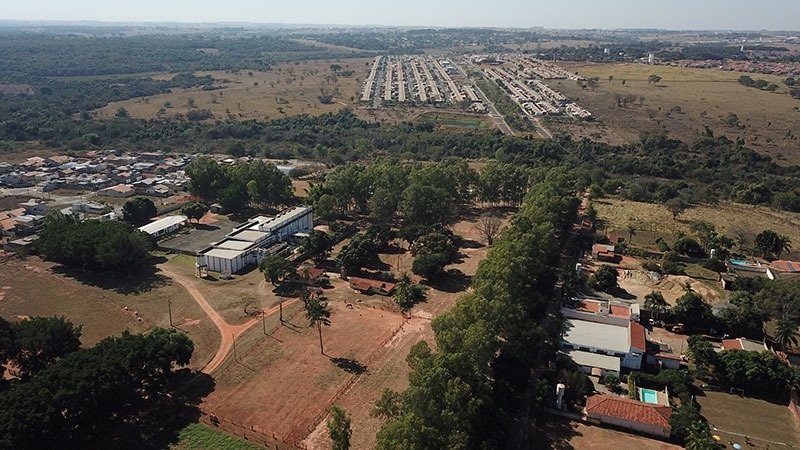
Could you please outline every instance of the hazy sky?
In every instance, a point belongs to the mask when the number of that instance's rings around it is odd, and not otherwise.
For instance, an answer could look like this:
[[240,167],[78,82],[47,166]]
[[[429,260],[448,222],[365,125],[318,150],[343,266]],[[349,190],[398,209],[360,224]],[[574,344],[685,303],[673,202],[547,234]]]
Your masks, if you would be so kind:
[[123,21],[233,22],[363,25],[524,27],[541,26],[549,28],[628,28],[786,30],[800,30],[800,0],[475,0],[398,0],[389,2],[377,0],[158,0],[9,0],[0,11],[0,20],[76,20]]

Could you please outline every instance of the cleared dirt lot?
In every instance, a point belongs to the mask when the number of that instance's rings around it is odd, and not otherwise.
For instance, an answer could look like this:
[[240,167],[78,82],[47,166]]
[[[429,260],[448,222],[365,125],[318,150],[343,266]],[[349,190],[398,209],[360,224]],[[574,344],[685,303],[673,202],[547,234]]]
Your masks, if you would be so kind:
[[625,449],[650,450],[677,450],[683,447],[661,441],[619,431],[590,425],[565,419],[552,417],[545,417],[544,423],[539,425],[537,429],[545,434],[548,439],[542,443],[542,448],[557,450],[566,450],[570,449],[583,450],[621,450]]
[[215,376],[216,388],[202,403],[203,410],[248,426],[254,426],[267,434],[273,433],[291,443],[304,438],[313,427],[317,418],[325,413],[327,407],[345,391],[361,372],[371,370],[376,357],[405,321],[402,315],[357,305],[351,308],[335,301],[331,306],[331,325],[322,329],[326,355],[321,354],[316,328],[311,328],[299,308],[284,312],[288,325],[279,327],[269,336],[265,336],[259,327],[250,330],[242,340],[259,339],[235,361],[229,360]]

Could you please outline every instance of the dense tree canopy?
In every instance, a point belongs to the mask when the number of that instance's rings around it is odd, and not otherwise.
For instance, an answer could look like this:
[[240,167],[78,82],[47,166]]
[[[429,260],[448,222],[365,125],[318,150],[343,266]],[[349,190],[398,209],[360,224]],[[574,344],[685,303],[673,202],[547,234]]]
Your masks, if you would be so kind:
[[169,411],[172,374],[173,367],[187,364],[193,351],[193,344],[185,334],[177,330],[155,329],[145,335],[134,335],[126,332],[122,336],[106,338],[93,347],[72,352],[31,378],[0,395],[0,448],[88,448],[113,436],[136,432],[136,442],[141,442],[161,428],[157,425],[162,413]]
[[94,271],[106,271],[122,273],[137,273],[146,267],[145,263],[149,258],[149,252],[156,247],[152,237],[146,233],[133,229],[130,225],[118,222],[92,220],[82,221],[74,216],[68,216],[56,211],[49,214],[35,244],[35,248],[44,258],[70,267]]
[[157,216],[157,210],[155,205],[151,199],[144,197],[135,197],[124,204],[122,209],[123,215],[123,219],[134,226],[138,227],[148,223],[151,218]]

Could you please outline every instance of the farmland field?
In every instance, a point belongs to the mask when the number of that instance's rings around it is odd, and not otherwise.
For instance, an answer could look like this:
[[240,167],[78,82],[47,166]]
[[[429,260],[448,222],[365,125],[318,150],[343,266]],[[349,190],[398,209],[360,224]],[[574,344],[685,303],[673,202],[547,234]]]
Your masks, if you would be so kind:
[[[747,146],[758,152],[768,154],[781,164],[800,164],[796,136],[800,131],[800,100],[790,97],[782,77],[759,74],[746,74],[755,79],[762,79],[779,86],[775,93],[744,86],[737,82],[742,73],[717,70],[631,64],[607,64],[563,63],[561,66],[586,78],[599,77],[596,89],[582,89],[575,81],[551,80],[547,84],[563,93],[593,113],[597,119],[597,123],[567,125],[549,124],[555,131],[567,132],[579,137],[593,137],[613,143],[637,142],[642,132],[663,129],[670,135],[690,143],[704,132],[706,126],[716,135],[725,135],[734,141],[741,136]],[[636,97],[628,106],[618,106],[617,97]],[[727,120],[730,114],[736,114],[740,124],[733,127]],[[654,83],[647,82],[650,75],[660,75],[661,81]]]

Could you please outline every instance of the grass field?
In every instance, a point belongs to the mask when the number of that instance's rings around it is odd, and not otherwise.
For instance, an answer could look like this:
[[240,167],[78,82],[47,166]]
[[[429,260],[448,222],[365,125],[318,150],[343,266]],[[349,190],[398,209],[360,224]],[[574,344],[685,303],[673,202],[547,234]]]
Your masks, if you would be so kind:
[[[360,97],[360,83],[368,72],[369,59],[350,59],[342,61],[308,61],[276,65],[270,72],[245,71],[237,72],[199,72],[197,76],[210,75],[216,80],[215,85],[221,89],[204,92],[201,88],[175,89],[170,93],[112,103],[94,112],[97,116],[106,118],[114,116],[118,108],[124,107],[133,118],[151,119],[158,117],[173,117],[179,114],[186,115],[191,109],[208,109],[213,113],[214,119],[223,120],[230,118],[237,120],[257,119],[265,120],[300,114],[317,115],[338,110],[354,104]],[[342,70],[353,70],[356,74],[348,78],[335,76],[329,66],[334,63],[342,66]],[[331,104],[322,104],[318,98],[322,94],[334,96]],[[169,76],[165,73],[160,78]]]
[[709,424],[717,428],[713,433],[719,435],[723,442],[733,441],[744,445],[743,435],[748,436],[753,444],[752,448],[782,448],[786,445],[775,444],[782,443],[794,447],[800,446],[800,430],[789,409],[785,404],[777,404],[757,399],[737,396],[721,392],[706,391],[704,396],[695,397],[702,407],[701,414],[707,419]]
[[[708,69],[699,69],[637,64],[610,64],[564,63],[563,68],[588,78],[599,77],[597,89],[582,89],[576,82],[565,80],[551,80],[548,84],[573,99],[593,113],[598,120],[595,124],[564,125],[550,124],[556,131],[565,131],[579,137],[594,137],[614,143],[638,141],[641,132],[664,128],[670,135],[691,143],[708,127],[717,135],[725,135],[732,139],[743,138],[747,146],[759,152],[769,154],[782,164],[800,164],[796,136],[800,131],[800,101],[789,96],[782,77],[758,74],[747,74],[754,79],[764,79],[780,87],[773,93],[743,86],[737,82],[742,73]],[[617,106],[616,96],[636,96],[632,105],[621,107]],[[725,123],[725,119],[731,112],[738,116],[741,126],[736,128]],[[647,82],[650,75],[660,75],[661,81],[656,84]]]
[[199,369],[213,355],[219,339],[216,329],[192,299],[181,287],[158,275],[150,279],[150,283],[137,292],[119,292],[111,279],[108,288],[98,286],[98,280],[81,280],[60,274],[52,264],[32,257],[22,260],[13,259],[0,264],[0,314],[9,321],[35,316],[63,316],[82,327],[82,342],[84,346],[91,346],[101,339],[111,335],[117,335],[126,330],[133,332],[144,332],[156,326],[169,327],[169,309],[171,303],[173,323],[188,334],[195,344],[195,350],[189,367]]
[[248,450],[263,449],[263,446],[253,444],[231,436],[215,429],[199,423],[191,423],[179,432],[179,443],[170,446],[170,450]]

